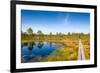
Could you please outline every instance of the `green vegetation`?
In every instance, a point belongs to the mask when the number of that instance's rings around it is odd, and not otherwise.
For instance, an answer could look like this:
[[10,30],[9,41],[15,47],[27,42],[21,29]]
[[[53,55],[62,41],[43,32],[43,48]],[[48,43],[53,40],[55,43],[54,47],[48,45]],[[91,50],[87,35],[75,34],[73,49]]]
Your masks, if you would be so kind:
[[37,33],[33,33],[33,31],[30,27],[27,31],[28,32],[23,32],[21,33],[21,37],[22,43],[27,42],[38,42],[36,41],[41,42],[57,42],[62,44],[65,46],[62,48],[58,49],[48,56],[48,57],[40,59],[43,61],[64,61],[68,60],[66,61],[71,60],[77,60],[78,53],[79,39],[83,40],[82,41],[83,46],[85,54],[86,59],[90,59],[90,34],[78,33],[72,33],[68,32],[68,34],[64,34],[60,32],[58,34],[58,32],[55,34],[54,35],[51,31],[49,34],[45,34],[40,30],[37,31]]
[[52,54],[47,57],[42,59],[42,61],[66,61],[73,60],[77,60],[78,53],[78,49],[74,48],[75,49],[71,48],[67,48],[65,47],[63,48],[57,49],[57,50],[52,53]]

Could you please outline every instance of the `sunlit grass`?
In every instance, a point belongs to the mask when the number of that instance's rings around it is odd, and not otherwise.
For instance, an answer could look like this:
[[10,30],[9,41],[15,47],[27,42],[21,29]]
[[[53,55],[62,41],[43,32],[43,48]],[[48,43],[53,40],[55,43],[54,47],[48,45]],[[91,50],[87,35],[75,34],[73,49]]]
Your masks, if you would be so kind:
[[[30,39],[27,37],[26,36],[24,40],[22,37],[22,42],[34,42],[38,41],[39,43],[39,41],[44,42],[55,42],[60,43],[65,47],[57,49],[54,51],[49,55],[47,57],[41,58],[41,61],[45,61],[43,62],[50,61],[65,61],[78,60],[78,56],[79,42],[79,37],[75,36],[66,36],[60,37],[60,38],[56,36],[51,36],[53,37],[49,36],[43,36],[43,39],[42,36],[40,40],[35,39],[37,40],[31,39]],[[88,36],[81,36],[81,38],[82,42],[85,55],[86,59],[86,60],[90,59],[90,37]],[[33,38],[35,37],[30,37]]]
[[[68,45],[70,47],[66,47],[60,48],[55,51],[47,57],[42,59],[42,61],[66,61],[73,60],[77,60],[78,52],[77,46],[74,45],[74,42],[73,44],[71,43],[72,44]],[[74,48],[73,49],[73,47],[74,47]]]

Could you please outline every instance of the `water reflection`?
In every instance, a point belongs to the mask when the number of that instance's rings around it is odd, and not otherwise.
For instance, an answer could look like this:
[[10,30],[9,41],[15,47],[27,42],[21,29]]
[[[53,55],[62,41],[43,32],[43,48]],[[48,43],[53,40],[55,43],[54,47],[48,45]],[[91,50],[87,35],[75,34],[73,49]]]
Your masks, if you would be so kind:
[[22,43],[21,46],[22,49],[24,47],[22,46],[27,46],[29,44],[27,43]]
[[28,43],[28,50],[32,51],[32,49],[34,49],[35,44],[36,46],[35,42],[31,42],[33,43]]
[[42,48],[44,44],[43,42],[38,42],[37,46],[38,48]]
[[50,47],[52,47],[52,42],[48,43],[50,44]]
[[21,48],[21,54],[22,60],[21,61],[22,63],[31,62],[36,62],[40,61],[41,58],[46,57],[52,53],[53,51],[57,49],[59,44],[58,43],[46,42],[33,42],[29,43],[23,43],[21,46],[22,50]]

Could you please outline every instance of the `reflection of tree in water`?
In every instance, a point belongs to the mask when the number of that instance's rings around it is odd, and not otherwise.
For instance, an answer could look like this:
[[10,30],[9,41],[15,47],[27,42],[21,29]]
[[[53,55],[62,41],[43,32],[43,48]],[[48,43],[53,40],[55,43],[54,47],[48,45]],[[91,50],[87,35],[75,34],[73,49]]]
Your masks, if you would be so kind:
[[36,42],[31,42],[33,43],[28,43],[28,50],[32,51],[32,50],[36,44],[34,43]]
[[52,47],[52,42],[48,43],[50,44],[50,47]]
[[37,46],[38,48],[42,48],[44,44],[43,42],[38,42]]
[[29,44],[27,43],[23,43],[24,46],[27,46]]
[[31,43],[24,43],[23,46],[27,45],[27,49],[29,50],[29,54],[27,55],[23,55],[22,58],[22,62],[27,62],[33,58],[32,51],[33,47],[34,49],[35,43],[33,42]]
[[21,46],[22,49],[24,47],[22,46],[27,46],[29,44],[27,43],[22,43]]
[[23,46],[25,45],[21,44],[21,48],[23,48]]

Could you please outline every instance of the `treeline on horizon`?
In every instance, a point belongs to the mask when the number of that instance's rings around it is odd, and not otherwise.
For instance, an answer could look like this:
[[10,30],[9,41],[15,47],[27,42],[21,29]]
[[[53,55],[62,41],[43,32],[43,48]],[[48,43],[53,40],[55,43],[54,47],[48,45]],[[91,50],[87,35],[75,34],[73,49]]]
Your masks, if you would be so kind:
[[84,32],[78,33],[73,33],[75,32],[71,33],[69,32],[65,34],[61,32],[56,32],[58,33],[54,34],[51,32],[48,34],[43,33],[41,30],[38,30],[37,33],[34,33],[33,29],[32,28],[28,28],[26,32],[21,31],[21,34],[24,35],[57,35],[59,36],[63,35],[61,36],[72,35],[88,35],[89,37],[90,33],[82,33]]

